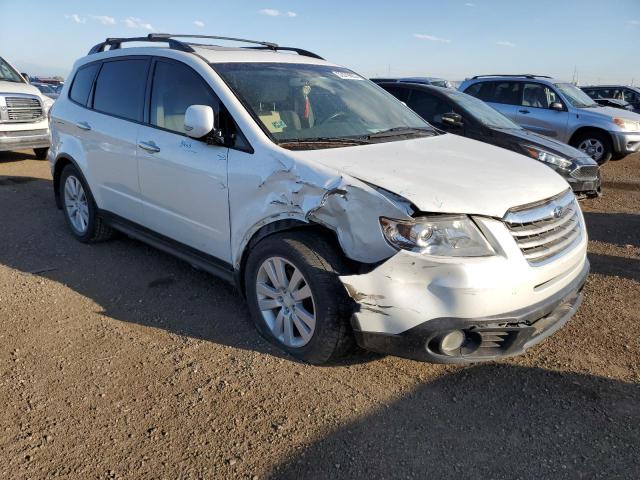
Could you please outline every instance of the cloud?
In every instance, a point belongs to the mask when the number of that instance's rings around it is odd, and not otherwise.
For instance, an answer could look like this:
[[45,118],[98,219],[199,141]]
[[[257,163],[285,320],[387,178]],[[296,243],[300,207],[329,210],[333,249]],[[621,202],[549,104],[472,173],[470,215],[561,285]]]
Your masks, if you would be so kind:
[[73,14],[69,15],[65,15],[65,18],[70,19],[76,23],[80,24],[85,23],[86,23],[86,18],[79,16],[81,15],[76,14]]
[[516,47],[516,44],[509,41],[500,41],[496,42],[497,45],[507,47],[512,48]]
[[466,4],[465,2],[465,6],[470,7],[475,7],[476,5],[476,4],[471,2],[467,2]]
[[416,39],[429,41],[445,43],[451,43],[450,39],[441,38],[436,36],[425,34],[414,33],[413,35]]
[[634,26],[640,26],[640,20],[631,20],[627,21],[628,24]]
[[138,18],[132,17],[128,17],[123,20],[123,22],[127,27],[132,28],[151,30],[155,30],[151,24],[144,21]]
[[258,10],[258,13],[262,15],[269,16],[273,17],[284,16],[292,18],[297,16],[297,12],[290,11],[282,12],[276,9],[267,8],[265,9]]
[[203,28],[205,25],[204,21],[196,20],[192,23],[197,27],[199,28]]
[[100,15],[89,15],[90,18],[99,22],[105,25],[115,25],[116,21],[115,17]]

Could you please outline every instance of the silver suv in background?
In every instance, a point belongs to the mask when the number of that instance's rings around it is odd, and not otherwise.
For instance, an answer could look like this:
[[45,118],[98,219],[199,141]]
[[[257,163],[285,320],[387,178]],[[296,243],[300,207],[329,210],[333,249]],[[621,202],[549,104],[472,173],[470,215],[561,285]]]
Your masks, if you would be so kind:
[[544,76],[530,75],[481,75],[465,80],[458,89],[483,100],[524,128],[569,144],[581,150],[601,165],[612,158],[620,158],[640,150],[640,115],[624,110],[600,106],[584,92],[573,84]]

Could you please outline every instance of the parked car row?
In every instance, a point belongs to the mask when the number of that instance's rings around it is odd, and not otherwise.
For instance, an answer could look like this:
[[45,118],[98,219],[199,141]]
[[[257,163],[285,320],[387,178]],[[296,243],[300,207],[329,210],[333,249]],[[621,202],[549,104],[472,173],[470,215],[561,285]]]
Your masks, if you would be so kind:
[[[452,90],[431,99],[421,117],[389,93],[356,73],[303,49],[247,40],[249,48],[201,44],[221,37],[197,36],[197,43],[166,34],[151,34],[144,38],[106,39],[78,61],[51,112],[52,147],[49,153],[55,198],[73,236],[83,242],[103,241],[118,229],[235,284],[246,299],[254,324],[264,337],[297,358],[314,363],[325,363],[349,351],[354,342],[366,349],[427,361],[450,363],[482,361],[521,353],[561,328],[578,309],[589,265],[586,255],[587,234],[580,207],[567,182],[546,165],[562,172],[574,185],[597,191],[596,178],[588,176],[584,156],[558,143],[524,131],[474,98]],[[420,112],[419,96],[437,89],[403,82],[385,82],[385,88],[407,88],[406,102]],[[567,94],[557,95],[552,103],[563,103],[554,113],[574,108]],[[483,132],[477,138],[502,137],[491,141],[507,149],[474,140],[474,128]],[[123,48],[128,42],[149,41],[152,46]],[[440,115],[432,112],[440,102],[449,102]],[[514,98],[523,88],[518,78],[511,94]]]

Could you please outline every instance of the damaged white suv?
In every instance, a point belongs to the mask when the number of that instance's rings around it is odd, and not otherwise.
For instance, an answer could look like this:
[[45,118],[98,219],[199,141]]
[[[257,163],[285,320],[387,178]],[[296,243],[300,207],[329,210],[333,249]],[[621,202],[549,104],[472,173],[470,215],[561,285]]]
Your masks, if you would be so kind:
[[[366,349],[432,362],[470,362],[517,354],[559,329],[578,308],[588,268],[584,219],[567,182],[541,163],[503,149],[437,131],[391,95],[353,71],[326,62],[311,52],[264,43],[246,49],[189,43],[161,33],[134,39],[108,39],[79,60],[52,111],[52,168],[55,197],[73,234],[84,243],[107,239],[115,228],[235,283],[247,299],[252,318],[261,334],[294,356],[312,363],[328,362],[357,343]],[[121,48],[128,41],[150,41],[153,46]]]

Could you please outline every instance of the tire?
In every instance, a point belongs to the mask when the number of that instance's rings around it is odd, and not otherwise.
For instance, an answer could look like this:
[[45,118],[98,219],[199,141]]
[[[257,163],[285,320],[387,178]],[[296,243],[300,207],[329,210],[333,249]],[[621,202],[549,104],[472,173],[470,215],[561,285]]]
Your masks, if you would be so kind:
[[35,155],[38,160],[44,160],[46,159],[48,154],[49,148],[35,148],[34,151]]
[[[341,257],[327,239],[316,233],[295,231],[271,235],[258,243],[252,250],[247,260],[245,272],[245,290],[251,315],[259,333],[269,341],[298,359],[313,364],[327,363],[349,353],[353,348],[355,343],[349,320],[353,311],[352,302],[338,276],[342,263]],[[282,260],[289,287],[293,292],[296,286],[291,285],[296,268],[303,278],[294,294],[303,291],[308,286],[311,297],[293,305],[297,301],[293,295],[286,300],[289,289],[285,290],[279,305],[263,312],[261,308],[276,302],[274,283],[264,269],[271,261],[273,266],[277,265],[277,259]],[[310,332],[307,313],[315,316],[314,329]],[[279,327],[277,315],[288,310],[291,320],[284,314]],[[307,329],[307,339],[302,334],[303,329]],[[269,289],[269,296],[264,295],[265,288]],[[287,339],[287,323],[291,326]],[[258,292],[258,282],[262,286]]]
[[571,145],[585,153],[595,160],[599,165],[603,165],[613,157],[613,148],[611,140],[606,133],[595,131],[586,131],[578,135],[572,140]]
[[[63,170],[60,177],[59,194],[63,212],[67,223],[73,235],[80,241],[84,243],[94,243],[107,240],[113,235],[113,231],[98,214],[98,210],[90,190],[84,178],[74,165],[66,165]],[[77,220],[79,215],[72,215],[72,212],[79,212],[81,209],[86,215],[81,215],[84,221],[84,228],[80,228]],[[82,187],[76,191],[82,192],[74,196],[79,202],[73,202],[73,191],[72,185]],[[82,204],[82,198],[84,198],[86,205],[86,209],[78,206]],[[67,187],[70,191],[70,195],[67,194]]]

